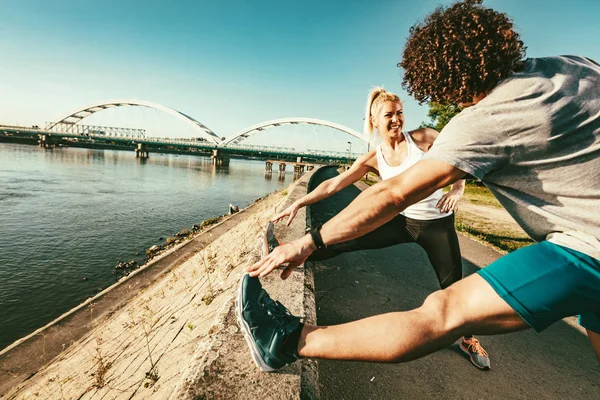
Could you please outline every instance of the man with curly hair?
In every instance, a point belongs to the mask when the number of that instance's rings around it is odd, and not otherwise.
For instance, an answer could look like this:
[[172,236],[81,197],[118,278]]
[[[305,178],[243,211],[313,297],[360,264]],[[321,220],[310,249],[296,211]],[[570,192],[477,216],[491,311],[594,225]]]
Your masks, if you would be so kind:
[[[532,328],[540,331],[567,316],[579,314],[600,363],[600,160],[600,65],[586,57],[570,56],[524,59],[525,49],[508,16],[483,6],[481,0],[470,0],[445,8],[439,8],[411,30],[400,65],[404,70],[404,88],[420,102],[431,101],[459,104],[465,109],[448,123],[424,158],[399,176],[382,182],[366,190],[348,207],[320,228],[293,242],[278,247],[267,257],[249,268],[241,283],[238,300],[239,318],[256,361],[264,370],[274,370],[300,357],[389,362],[403,362],[424,356],[447,346],[466,333],[499,334]],[[385,314],[345,324],[327,327],[304,325],[277,302],[272,302],[255,277],[264,276],[280,265],[288,263],[284,277],[317,249],[362,236],[395,217],[399,211],[428,196],[436,190],[463,178],[468,173],[482,180],[512,216],[537,243],[508,254],[477,273],[429,296],[421,307],[410,311]]]

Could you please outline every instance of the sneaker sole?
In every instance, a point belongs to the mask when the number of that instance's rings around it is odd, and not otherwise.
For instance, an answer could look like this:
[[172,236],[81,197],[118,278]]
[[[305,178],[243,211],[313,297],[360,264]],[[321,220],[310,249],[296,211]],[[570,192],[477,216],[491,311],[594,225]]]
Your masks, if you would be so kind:
[[462,343],[459,346],[459,347],[463,353],[465,353],[469,358],[472,364],[473,365],[477,368],[481,370],[490,370],[490,367],[488,366],[481,366],[477,364],[467,349],[463,348]]
[[242,287],[243,285],[244,275],[240,280],[236,302],[236,318],[239,326],[242,332],[250,350],[251,355],[255,363],[262,371],[267,372],[272,372],[277,370],[267,365],[262,357],[254,340],[252,336],[251,331],[249,326],[242,316],[243,292]]
[[274,236],[274,226],[273,222],[269,221],[266,225],[263,231],[262,242],[263,240],[262,247],[261,251],[262,253],[262,258],[265,258],[269,253],[269,236]]

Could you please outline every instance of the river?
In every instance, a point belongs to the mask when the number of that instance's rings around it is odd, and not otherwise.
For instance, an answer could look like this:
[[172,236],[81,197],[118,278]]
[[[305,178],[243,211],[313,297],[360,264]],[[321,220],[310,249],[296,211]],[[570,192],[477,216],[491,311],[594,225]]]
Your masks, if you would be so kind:
[[283,181],[276,172],[271,176],[265,176],[264,161],[233,159],[228,167],[214,167],[209,158],[203,157],[152,153],[147,160],[136,159],[133,152],[68,148],[43,149],[35,146],[0,143],[0,349],[44,325],[116,281],[115,266],[119,262],[143,256],[145,249],[159,243],[184,228],[190,228],[206,219],[227,213],[229,204],[245,207],[255,199],[292,183],[292,171],[288,171]]

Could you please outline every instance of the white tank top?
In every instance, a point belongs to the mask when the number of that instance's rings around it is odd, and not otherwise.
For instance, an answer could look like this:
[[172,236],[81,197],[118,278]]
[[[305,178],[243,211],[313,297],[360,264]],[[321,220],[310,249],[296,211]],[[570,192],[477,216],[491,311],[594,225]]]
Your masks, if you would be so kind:
[[[403,163],[397,166],[391,166],[386,162],[381,149],[381,144],[378,145],[376,149],[378,168],[381,178],[386,180],[396,176],[403,172],[418,162],[422,158],[425,153],[416,145],[409,134],[403,132],[407,144],[408,154]],[[441,213],[436,205],[443,195],[442,189],[439,189],[428,197],[406,208],[401,214],[413,219],[422,220],[430,220],[442,218],[452,214],[452,212],[445,213]]]

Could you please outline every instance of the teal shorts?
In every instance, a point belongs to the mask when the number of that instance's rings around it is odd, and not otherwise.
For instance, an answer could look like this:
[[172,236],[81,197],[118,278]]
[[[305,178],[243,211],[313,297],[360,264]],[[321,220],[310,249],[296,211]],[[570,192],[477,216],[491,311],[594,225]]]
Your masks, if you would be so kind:
[[478,272],[511,307],[534,329],[539,332],[565,317],[579,315],[581,326],[600,334],[600,261],[583,253],[545,241],[526,247],[522,248],[503,257]]

